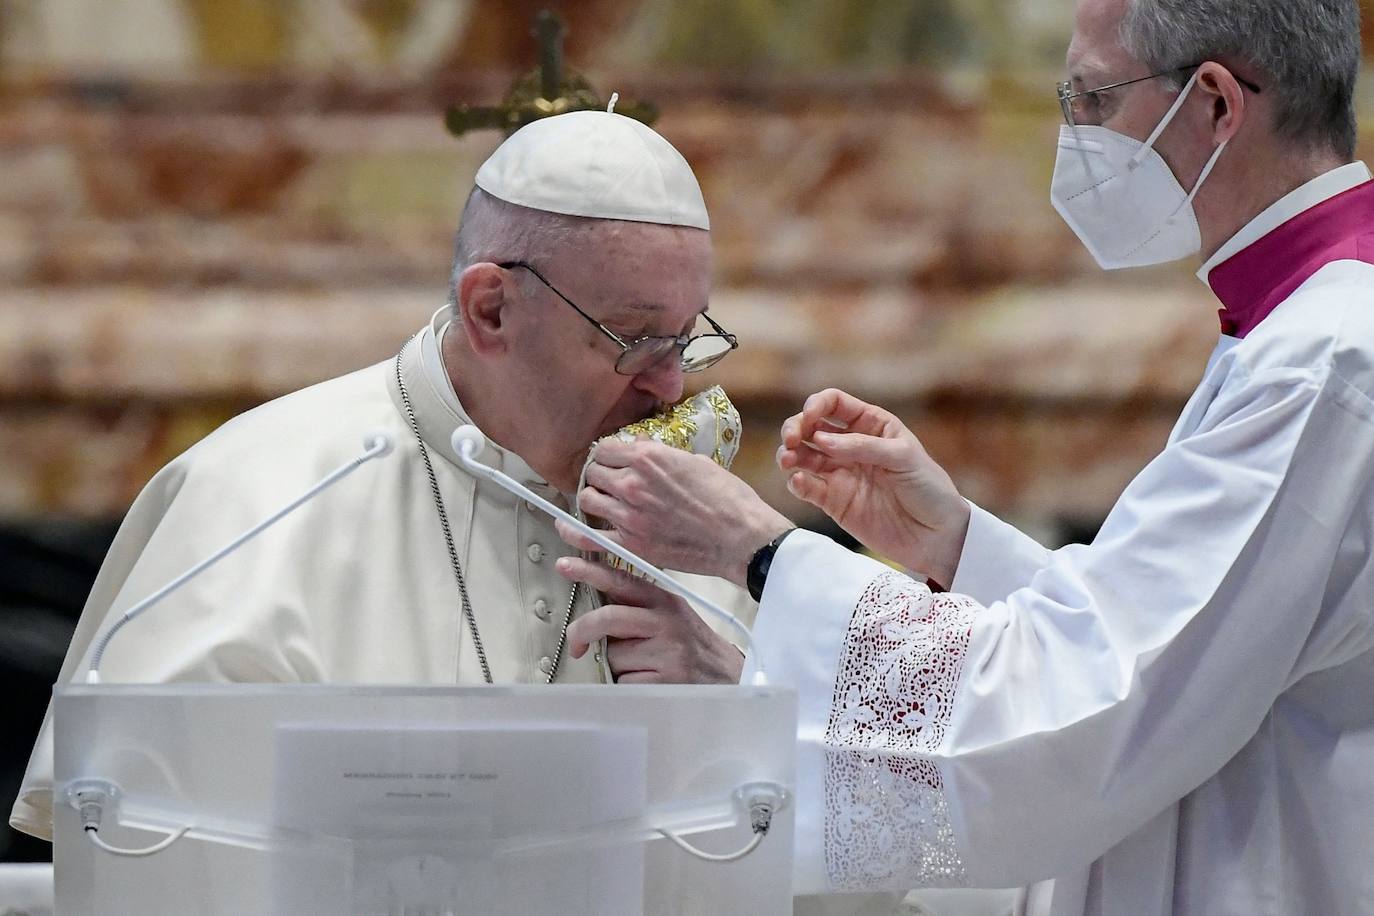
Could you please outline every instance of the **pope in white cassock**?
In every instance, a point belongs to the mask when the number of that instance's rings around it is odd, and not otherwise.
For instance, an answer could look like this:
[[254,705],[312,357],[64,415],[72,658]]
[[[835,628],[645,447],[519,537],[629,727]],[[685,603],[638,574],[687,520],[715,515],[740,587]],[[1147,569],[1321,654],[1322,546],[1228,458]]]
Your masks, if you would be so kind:
[[[625,545],[670,568],[723,575],[763,596],[753,638],[771,679],[800,689],[797,889],[1032,884],[1021,904],[1034,913],[1143,915],[1374,914],[1374,181],[1354,155],[1353,89],[1360,60],[1360,19],[1354,0],[1081,0],[1071,46],[1052,202],[1104,268],[1147,265],[1203,253],[1201,276],[1221,301],[1221,338],[1164,451],[1129,486],[1092,543],[1050,550],[961,499],[949,478],[893,415],[834,389],[813,396],[783,428],[779,460],[793,492],[824,510],[867,545],[922,575],[914,579],[791,526],[736,479],[701,462],[644,442],[599,446],[579,502],[615,525]],[[595,612],[573,624],[574,652],[615,628]],[[575,577],[585,562],[559,561]]]
[[[461,470],[449,439],[457,426],[474,423],[490,441],[480,457],[558,505],[570,506],[590,444],[681,399],[685,374],[707,368],[735,347],[735,338],[707,316],[712,257],[708,216],[698,182],[683,157],[655,131],[608,112],[579,112],[537,121],[509,138],[480,169],[457,236],[450,302],[389,360],[268,403],[228,423],[157,473],[130,509],[87,602],[60,676],[68,682],[88,668],[95,640],[125,611],[363,451],[364,440],[381,432],[395,444],[394,454],[364,466],[132,623],[111,642],[100,672],[105,682],[329,682],[386,684],[736,682],[744,657],[678,598],[600,566],[575,586],[556,573],[553,563],[568,552],[546,514]],[[52,725],[49,711],[10,818],[17,830],[52,838]],[[635,638],[605,643],[604,651],[569,657],[565,635],[572,620],[599,605]],[[798,902],[798,914],[891,914],[901,892]],[[733,585],[694,579],[689,585],[750,621],[756,606]]]
[[[700,189],[686,161],[659,134],[628,118],[604,112],[581,112],[536,122],[507,140],[480,169],[457,236],[450,305],[383,363],[281,398],[235,419],[159,471],[130,509],[88,600],[61,674],[66,681],[85,668],[93,639],[127,608],[280,507],[323,475],[361,453],[365,438],[382,432],[396,445],[395,454],[366,465],[139,619],[112,642],[101,669],[105,682],[238,681],[400,683],[582,683],[681,676],[671,665],[690,664],[709,680],[735,679],[743,662],[737,649],[701,635],[706,625],[662,591],[606,579],[615,599],[669,611],[647,616],[658,626],[699,634],[693,658],[662,659],[648,639],[634,656],[568,659],[562,645],[568,621],[598,600],[584,585],[574,588],[553,572],[554,559],[566,552],[546,515],[460,470],[449,440],[456,426],[474,422],[490,439],[482,459],[564,507],[578,480],[589,443],[682,398],[684,373],[708,367],[735,344],[705,317],[711,276],[709,222]],[[51,723],[46,721],[10,822],[44,837],[51,832]],[[585,305],[581,316],[552,290],[550,283]]]
[[[708,680],[735,681],[743,658],[679,601],[648,585],[604,578],[604,594],[651,628],[634,647],[613,645],[602,657],[566,658],[564,639],[569,620],[602,601],[591,589],[566,582],[553,571],[553,561],[566,551],[545,514],[460,470],[449,439],[456,426],[474,422],[490,439],[481,459],[566,507],[591,442],[682,398],[684,373],[706,368],[733,348],[735,340],[706,317],[712,258],[707,211],[692,169],[666,140],[637,121],[607,112],[579,112],[534,123],[507,140],[480,169],[457,236],[450,305],[385,362],[284,397],[237,418],[162,469],[137,499],[118,534],[87,603],[60,676],[69,681],[87,666],[93,642],[123,611],[288,502],[324,474],[361,453],[365,438],[382,432],[396,445],[394,454],[366,465],[139,619],[111,643],[101,671],[106,682],[231,681],[398,683],[573,683],[681,679],[688,664]],[[46,720],[10,820],[20,830],[51,837],[52,731]],[[692,655],[662,656],[655,635],[671,630],[691,637]]]

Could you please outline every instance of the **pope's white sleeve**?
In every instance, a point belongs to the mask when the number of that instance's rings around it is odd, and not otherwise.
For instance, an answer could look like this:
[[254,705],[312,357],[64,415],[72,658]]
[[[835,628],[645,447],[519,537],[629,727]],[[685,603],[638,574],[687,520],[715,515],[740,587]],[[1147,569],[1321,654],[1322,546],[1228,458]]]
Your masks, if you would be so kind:
[[1221,394],[1198,433],[1169,446],[1132,484],[1092,545],[1057,550],[1024,588],[985,608],[958,594],[943,595],[814,535],[796,533],[778,550],[755,628],[756,650],[772,681],[799,689],[798,815],[795,893],[937,885],[1016,886],[1083,867],[1215,773],[1248,741],[1299,666],[1321,663],[1303,656],[1321,603],[1321,588],[1351,509],[1348,496],[1374,465],[1372,410],[1334,380],[1285,371],[1246,381]]
[[[192,580],[165,604],[151,609],[112,640],[100,674],[104,683],[235,682],[290,682],[323,680],[323,669],[306,631],[303,599],[294,598],[286,585],[299,583],[303,576],[293,574],[298,560],[267,537],[245,544],[232,565]],[[185,455],[158,473],[136,500],[109,551],[86,604],[59,676],[60,685],[84,676],[95,643],[130,606],[166,584],[266,514],[254,501],[225,499],[225,488],[185,482]],[[54,772],[52,706],[50,702],[9,821],[15,829],[51,840]],[[276,528],[277,535],[303,519],[300,513]]]

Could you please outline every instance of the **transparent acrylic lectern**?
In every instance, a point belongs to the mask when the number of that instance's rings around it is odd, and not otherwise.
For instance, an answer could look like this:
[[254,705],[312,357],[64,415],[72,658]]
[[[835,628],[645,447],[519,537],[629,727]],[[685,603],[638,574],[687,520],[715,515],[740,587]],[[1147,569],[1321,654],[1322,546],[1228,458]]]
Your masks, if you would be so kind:
[[[354,916],[619,916],[623,914],[790,914],[796,694],[772,687],[376,687],[313,685],[71,685],[56,691],[54,826],[57,911],[65,916],[256,914]],[[144,849],[185,828],[185,834],[154,854],[131,858],[96,847]],[[100,803],[78,812],[70,798]],[[82,828],[99,817],[95,839]]]

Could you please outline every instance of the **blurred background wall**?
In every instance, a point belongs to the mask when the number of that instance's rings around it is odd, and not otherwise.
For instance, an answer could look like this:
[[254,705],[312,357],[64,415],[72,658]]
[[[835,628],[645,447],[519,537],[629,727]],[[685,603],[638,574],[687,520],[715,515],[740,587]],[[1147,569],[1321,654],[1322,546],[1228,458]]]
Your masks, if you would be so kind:
[[[899,411],[970,497],[1054,543],[1089,536],[1122,488],[1162,444],[1216,337],[1215,302],[1186,266],[1108,276],[1099,272],[1047,203],[1060,114],[1053,94],[1072,23],[1070,0],[0,0],[0,690],[4,690],[0,800],[7,811],[77,611],[120,516],[154,470],[231,416],[277,395],[388,357],[443,300],[454,225],[477,166],[502,138],[492,131],[454,139],[441,123],[447,104],[493,104],[537,58],[529,27],[539,8],[555,8],[568,24],[567,60],[599,89],[659,104],[659,128],[698,169],[712,214],[718,259],[713,312],[744,346],[710,375],[733,395],[747,422],[741,473],[786,512],[805,518],[772,466],[777,426],[811,392],[835,384]],[[48,848],[0,833],[0,858],[46,857]]]

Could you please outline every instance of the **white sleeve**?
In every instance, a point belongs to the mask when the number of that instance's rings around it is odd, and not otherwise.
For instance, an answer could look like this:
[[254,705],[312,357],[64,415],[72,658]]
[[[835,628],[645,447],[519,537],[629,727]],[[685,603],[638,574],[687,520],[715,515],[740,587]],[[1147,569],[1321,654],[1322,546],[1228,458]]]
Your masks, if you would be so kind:
[[[977,605],[969,598],[932,594],[926,586],[814,533],[799,530],[784,541],[773,560],[754,629],[755,653],[744,673],[745,684],[755,668],[764,667],[771,682],[798,689],[799,726],[794,894],[961,885],[961,871],[939,770],[932,761],[950,713]],[[903,709],[877,698],[892,689],[916,692],[921,698]],[[875,882],[864,872],[900,860],[902,871]],[[877,759],[893,755],[878,780],[865,777]]]
[[933,886],[1016,886],[1077,868],[1097,857],[1215,773],[1249,740],[1296,669],[1320,609],[1322,588],[1351,509],[1348,496],[1374,463],[1374,425],[1326,389],[1335,382],[1292,371],[1248,380],[1221,394],[1199,432],[1170,446],[1130,486],[1093,545],[1057,550],[1023,587],[985,608],[958,594],[942,595],[817,536],[799,532],[785,541],[772,566],[755,630],[756,650],[772,681],[799,689],[798,809],[795,893]]
[[[247,577],[230,570],[233,593],[226,593],[224,577],[212,573],[187,584],[170,604],[144,616],[110,643],[101,672],[104,683],[235,682],[290,682],[323,680],[323,666],[308,637],[303,598],[292,596],[286,585],[303,579],[294,569],[300,557],[273,547],[281,542],[264,538],[244,545],[235,562],[256,572]],[[85,605],[57,683],[70,683],[86,670],[96,642],[132,604],[153,593],[266,514],[253,499],[225,500],[223,493],[233,488],[187,481],[185,455],[160,471],[135,501],[109,551]],[[12,828],[51,840],[54,779],[52,706],[50,702],[10,817]],[[300,513],[277,528],[276,535],[305,521]]]
[[1013,592],[1028,585],[1035,574],[1048,565],[1053,553],[1032,538],[971,503],[971,515],[963,549],[953,582],[947,584],[950,592],[969,596],[984,604],[1004,599]]

